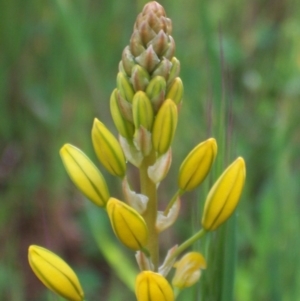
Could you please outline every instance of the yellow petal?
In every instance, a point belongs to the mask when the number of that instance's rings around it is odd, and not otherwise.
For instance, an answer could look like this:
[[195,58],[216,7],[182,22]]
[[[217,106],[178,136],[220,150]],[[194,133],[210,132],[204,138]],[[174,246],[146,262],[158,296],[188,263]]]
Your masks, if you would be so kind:
[[205,204],[204,211],[202,219],[202,224],[205,229],[210,231],[214,230],[228,219],[231,215],[235,209],[237,205],[241,195],[244,185],[246,174],[246,170],[245,163],[243,158],[239,157],[225,170],[211,189],[207,197]]
[[189,191],[194,189],[203,182],[209,172],[217,154],[217,144],[215,138],[211,138],[197,145],[187,156],[182,163],[179,170],[178,179],[178,184],[179,188],[185,191]]
[[202,254],[201,254],[197,252],[190,252],[185,255],[177,262],[173,266],[176,267],[176,271],[173,279],[172,282],[173,285],[181,289],[192,286],[194,284],[199,280],[201,273],[200,269],[205,269],[206,267],[206,262]]
[[97,205],[102,207],[105,206],[110,196],[108,190],[106,183],[101,173],[97,168],[83,152],[74,146],[69,144],[65,144],[60,151],[60,155],[65,167],[65,168],[71,179],[81,192],[90,200]]
[[109,172],[113,175],[121,177],[125,176],[126,168],[126,164],[125,157],[119,142],[113,135],[105,126],[104,124],[100,122],[97,118],[95,118],[92,130],[92,138],[94,149],[99,160],[102,164],[107,170]]
[[170,285],[166,279],[161,275],[157,273],[150,271],[144,271],[137,275],[135,288],[137,300],[140,301],[174,301],[174,294],[172,289]]
[[43,284],[48,288],[57,294],[71,301],[80,301],[84,300],[84,293],[81,286],[79,281],[76,275],[69,265],[58,256],[52,252],[47,249],[34,245],[30,245],[28,255],[29,263],[33,271]]
[[148,231],[147,226],[143,218],[137,211],[126,204],[114,198],[110,198],[107,204],[107,210],[111,223],[113,229],[115,234],[122,243],[129,248],[136,251],[143,249],[146,245],[148,241]]

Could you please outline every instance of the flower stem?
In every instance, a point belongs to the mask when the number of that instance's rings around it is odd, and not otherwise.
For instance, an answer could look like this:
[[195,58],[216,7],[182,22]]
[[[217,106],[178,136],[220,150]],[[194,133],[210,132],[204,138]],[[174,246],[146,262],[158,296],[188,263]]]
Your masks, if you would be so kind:
[[175,202],[179,196],[181,196],[184,192],[184,191],[179,189],[174,195],[168,204],[164,212],[164,215],[167,216],[169,211],[172,207]]
[[148,167],[154,164],[156,159],[155,152],[153,149],[149,155],[145,157],[140,167],[140,179],[141,193],[145,195],[149,198],[147,208],[143,216],[148,227],[149,235],[149,241],[147,246],[155,271],[157,271],[159,262],[159,254],[158,237],[158,233],[156,228],[157,208],[157,197],[156,184],[152,182],[148,175]]
[[199,239],[207,233],[203,227],[201,230],[196,233],[180,245],[169,258],[168,261],[169,262],[170,262],[176,258],[179,255],[186,249],[189,247]]

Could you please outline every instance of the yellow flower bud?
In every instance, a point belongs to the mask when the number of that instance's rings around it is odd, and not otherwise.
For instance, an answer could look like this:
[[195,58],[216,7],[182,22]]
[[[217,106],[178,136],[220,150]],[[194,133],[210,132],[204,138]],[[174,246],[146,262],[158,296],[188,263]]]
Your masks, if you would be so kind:
[[194,189],[203,182],[209,172],[217,153],[217,146],[216,142],[214,138],[211,138],[199,144],[190,152],[181,165],[179,170],[178,181],[179,188],[184,191],[190,191]]
[[154,122],[152,133],[152,141],[154,149],[160,154],[164,154],[169,148],[172,142],[175,132],[177,124],[178,117],[177,108],[176,104],[170,99],[166,99],[160,108]]
[[132,86],[127,76],[121,72],[119,72],[117,76],[117,87],[120,93],[124,99],[131,103],[134,95],[134,91]]
[[110,221],[115,234],[122,243],[129,248],[136,251],[144,249],[148,241],[148,229],[146,224],[143,218],[136,210],[124,203],[114,198],[110,198],[107,204],[107,210]]
[[116,127],[119,133],[124,137],[130,139],[132,139],[134,132],[134,127],[133,123],[130,122],[124,118],[120,109],[118,102],[117,93],[117,89],[115,89],[112,93],[110,99],[110,109],[113,120]]
[[207,197],[205,204],[204,211],[202,219],[202,224],[205,230],[209,231],[213,231],[228,219],[234,211],[237,205],[241,195],[243,188],[245,180],[246,174],[246,170],[245,163],[243,158],[239,157],[226,169],[213,186],[210,191]]
[[139,91],[134,95],[132,104],[133,118],[134,124],[136,129],[139,129],[141,125],[142,126],[149,131],[151,131],[153,123],[154,116],[152,106],[150,101],[148,97],[145,92],[141,91]]
[[177,104],[178,104],[181,102],[183,95],[183,85],[182,80],[178,77],[176,77],[173,81],[171,85],[168,89],[166,96],[166,98],[170,98],[171,99]]
[[137,276],[136,281],[135,288],[136,296],[138,301],[174,301],[174,294],[172,289],[168,281],[161,275],[157,273],[150,271],[143,271]]
[[181,259],[174,264],[176,271],[172,281],[173,286],[175,286],[181,289],[183,289],[191,286],[196,283],[199,279],[201,275],[201,269],[205,269],[206,267],[206,262],[202,254],[201,254],[197,252],[190,252],[186,254],[185,254]]
[[105,126],[104,124],[100,122],[97,118],[95,118],[92,130],[92,140],[94,149],[99,160],[102,164],[107,170],[109,172],[113,175],[121,177],[125,176],[126,168],[126,164],[125,157],[119,142],[113,135]]
[[74,146],[69,144],[65,144],[60,151],[60,155],[66,170],[69,175],[71,179],[81,192],[90,200],[98,206],[103,207],[105,206],[110,196],[108,190],[107,185],[101,173],[97,168],[83,152]]
[[81,286],[79,281],[76,275],[69,265],[58,256],[49,250],[39,246],[31,245],[28,252],[28,257],[29,263],[34,273],[45,286],[55,293],[71,301],[84,301],[84,293]]

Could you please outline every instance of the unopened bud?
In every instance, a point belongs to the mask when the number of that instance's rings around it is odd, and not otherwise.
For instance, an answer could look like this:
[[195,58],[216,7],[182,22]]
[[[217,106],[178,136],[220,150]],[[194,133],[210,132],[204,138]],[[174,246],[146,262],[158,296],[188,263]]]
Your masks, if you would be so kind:
[[117,76],[117,87],[122,97],[131,103],[134,95],[134,91],[132,86],[130,82],[129,83],[129,79],[124,73],[120,72],[119,72]]
[[134,57],[131,52],[129,46],[126,46],[123,51],[122,55],[122,59],[123,67],[125,71],[128,76],[132,76],[131,75],[132,68],[136,65],[134,58]]
[[168,46],[168,35],[162,30],[159,31],[159,32],[154,38],[151,42],[151,43],[153,46],[154,51],[156,52],[158,56],[161,56],[163,52],[165,52]]
[[217,152],[217,146],[216,142],[214,138],[211,138],[197,145],[187,156],[181,165],[179,170],[178,181],[178,185],[181,190],[186,191],[190,191],[194,189],[203,182],[209,172],[212,165],[215,159]]
[[165,99],[166,81],[164,77],[158,75],[158,76],[153,77],[149,83],[148,87],[147,85],[146,93],[151,101],[155,111],[157,111],[158,110]]
[[134,124],[136,129],[139,129],[141,125],[142,126],[149,131],[151,131],[153,123],[154,116],[152,106],[150,101],[148,97],[145,92],[141,91],[138,91],[134,96],[132,104],[133,118]]
[[82,289],[81,285],[75,273],[67,263],[54,253],[49,250],[39,246],[31,245],[28,251],[28,257],[29,263],[31,268],[35,274],[44,285],[49,289],[55,293],[68,300],[73,301],[84,301],[84,293]]
[[138,275],[136,279],[135,290],[136,296],[138,301],[174,301],[174,294],[172,289],[168,281],[161,275],[157,273],[150,271],[143,271]]
[[124,203],[114,198],[110,198],[107,204],[107,210],[113,230],[115,234],[122,243],[129,248],[136,251],[139,250],[143,250],[146,245],[148,241],[148,231],[147,226],[143,218],[136,210]]
[[132,68],[132,71],[131,80],[135,91],[145,91],[146,88],[149,83],[150,78],[149,74],[146,70],[146,69],[137,64]]
[[102,164],[112,175],[122,177],[125,175],[126,169],[126,164],[125,157],[119,142],[107,128],[106,128],[104,124],[100,122],[97,118],[95,118],[92,130],[92,140],[95,152],[99,160]]
[[60,151],[60,155],[66,170],[69,175],[71,179],[81,192],[90,200],[95,204],[101,207],[105,207],[108,200],[110,196],[108,190],[107,185],[101,173],[97,168],[83,152],[74,146],[69,144],[65,144]]
[[167,91],[166,98],[170,98],[171,99],[177,104],[178,104],[181,102],[183,95],[183,85],[182,80],[178,77],[176,77]]
[[171,61],[172,66],[171,66],[169,74],[167,81],[167,84],[170,85],[177,76],[178,78],[180,71],[180,61],[175,57],[173,57]]
[[168,150],[171,145],[175,132],[177,124],[178,117],[177,108],[176,104],[170,99],[167,99],[162,105],[159,110],[153,125],[152,136],[152,141],[154,149],[160,154],[164,154]]
[[245,163],[243,158],[239,157],[226,169],[213,186],[210,191],[207,197],[205,204],[204,211],[202,219],[202,225],[206,231],[212,231],[219,227],[223,223],[231,216],[235,209],[239,201],[244,185],[246,174],[246,170]]
[[156,67],[152,74],[152,78],[153,78],[158,75],[159,75],[165,78],[166,80],[169,77],[170,71],[172,65],[171,62],[163,57],[161,61]]
[[134,132],[134,125],[123,117],[123,116],[118,103],[117,93],[118,93],[117,89],[115,89],[112,93],[110,99],[110,109],[113,120],[116,127],[119,133],[124,137],[128,139],[132,139]]
[[153,49],[153,46],[151,45],[137,57],[136,58],[136,62],[146,69],[150,74],[158,64],[160,61],[157,55]]

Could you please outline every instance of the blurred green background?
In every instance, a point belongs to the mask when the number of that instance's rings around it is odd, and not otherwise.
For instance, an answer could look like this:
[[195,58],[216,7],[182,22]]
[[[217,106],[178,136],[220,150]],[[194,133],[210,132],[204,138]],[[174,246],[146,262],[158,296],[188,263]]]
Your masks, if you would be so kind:
[[[72,265],[82,281],[88,300],[134,300],[133,294],[128,288],[135,270],[134,256],[118,244],[112,234],[105,215],[94,211],[77,191],[67,177],[58,154],[60,147],[67,142],[78,146],[95,160],[89,135],[94,117],[100,118],[115,134],[116,130],[109,115],[109,97],[113,89],[122,50],[128,43],[136,16],[146,2],[127,0],[26,0],[0,1],[0,266],[0,299],[17,301],[30,300],[59,300],[44,289],[29,269],[27,261],[28,244],[40,244],[58,253]],[[300,7],[294,0],[254,1],[165,0],[160,2],[173,22],[173,36],[176,42],[176,56],[181,62],[181,77],[185,86],[185,95],[173,149],[173,163],[171,174],[175,175],[183,158],[195,144],[214,134],[222,115],[230,114],[223,129],[227,136],[227,163],[239,155],[245,158],[247,165],[246,187],[236,217],[237,239],[236,277],[234,291],[234,301],[299,300],[300,296],[300,217],[300,127]],[[193,204],[199,198],[200,206],[204,203],[197,191],[188,195],[180,218],[164,240],[164,251],[187,237],[194,225],[190,218]],[[168,198],[176,188],[176,182],[170,175],[160,192],[163,198]],[[115,197],[120,195],[120,183],[104,172]]]

